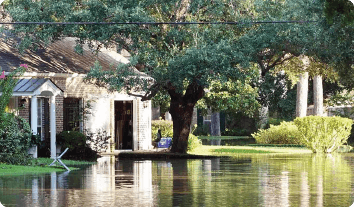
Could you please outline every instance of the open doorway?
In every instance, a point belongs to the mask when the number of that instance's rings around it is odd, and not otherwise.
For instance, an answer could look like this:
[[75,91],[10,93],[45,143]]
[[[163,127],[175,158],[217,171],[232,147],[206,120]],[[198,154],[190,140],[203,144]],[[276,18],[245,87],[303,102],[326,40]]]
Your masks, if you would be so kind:
[[115,148],[116,150],[123,149],[132,149],[133,147],[133,101],[116,101],[114,102],[115,130]]

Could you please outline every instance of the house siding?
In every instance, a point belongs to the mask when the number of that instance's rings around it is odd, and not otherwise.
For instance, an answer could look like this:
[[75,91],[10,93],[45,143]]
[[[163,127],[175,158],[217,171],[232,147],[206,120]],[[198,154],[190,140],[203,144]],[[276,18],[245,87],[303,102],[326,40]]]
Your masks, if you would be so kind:
[[146,101],[144,102],[140,100],[142,99],[138,99],[137,103],[138,105],[138,118],[139,116],[138,123],[138,149],[141,150],[146,150],[151,149],[151,101]]

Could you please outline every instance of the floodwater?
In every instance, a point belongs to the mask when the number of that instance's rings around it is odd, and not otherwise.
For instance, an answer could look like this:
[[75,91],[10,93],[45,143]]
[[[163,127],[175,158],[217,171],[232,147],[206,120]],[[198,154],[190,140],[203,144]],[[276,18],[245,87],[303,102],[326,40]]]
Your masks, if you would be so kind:
[[248,155],[242,154],[237,158],[221,158],[198,160],[188,160],[184,159],[172,160],[117,160],[112,157],[104,157],[96,164],[81,170],[64,173],[53,173],[37,175],[7,176],[0,176],[0,201],[5,207],[14,206],[68,206],[72,207],[79,206],[193,206],[296,206],[306,207],[315,206],[351,206],[354,201],[354,154],[339,154],[327,155],[313,154],[291,155]]

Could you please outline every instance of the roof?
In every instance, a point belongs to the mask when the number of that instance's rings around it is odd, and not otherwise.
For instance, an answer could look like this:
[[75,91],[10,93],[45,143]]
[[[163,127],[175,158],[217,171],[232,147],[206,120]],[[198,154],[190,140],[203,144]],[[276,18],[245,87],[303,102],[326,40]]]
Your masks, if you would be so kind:
[[13,92],[32,92],[39,88],[46,80],[47,79],[20,79],[19,81],[18,79],[16,86],[14,88]]
[[[50,72],[54,73],[81,74],[87,74],[97,59],[104,70],[115,69],[120,63],[128,63],[129,60],[115,51],[107,49],[101,49],[99,53],[97,54],[91,51],[86,43],[83,47],[83,53],[82,55],[75,52],[76,38],[67,37],[50,44],[46,49],[39,49],[35,52],[27,50],[22,56],[15,47],[3,41],[3,39],[0,40],[0,66],[3,71],[9,72],[16,68],[21,64],[28,64],[27,72],[49,73]],[[137,73],[144,75],[144,74],[135,69]]]
[[57,95],[63,92],[63,90],[61,89],[49,79],[45,79],[41,78],[43,79],[21,79],[17,80],[16,86],[14,87],[13,92],[13,96],[25,96],[40,95],[44,96]]

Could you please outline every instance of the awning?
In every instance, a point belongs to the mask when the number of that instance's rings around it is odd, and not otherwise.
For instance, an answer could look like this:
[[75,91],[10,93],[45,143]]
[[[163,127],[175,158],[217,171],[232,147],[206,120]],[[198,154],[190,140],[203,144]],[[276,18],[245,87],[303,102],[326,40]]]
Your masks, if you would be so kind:
[[61,89],[54,83],[49,79],[19,79],[13,91],[13,96],[33,96],[37,95],[38,96],[55,96],[60,94],[64,91]]

